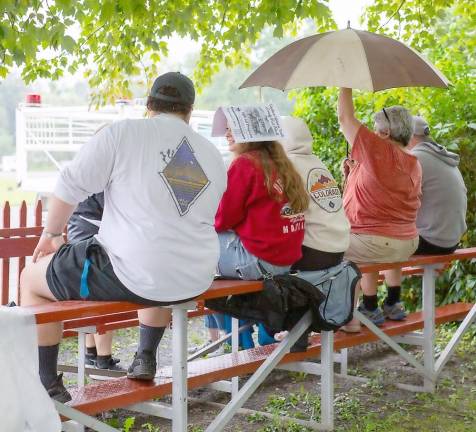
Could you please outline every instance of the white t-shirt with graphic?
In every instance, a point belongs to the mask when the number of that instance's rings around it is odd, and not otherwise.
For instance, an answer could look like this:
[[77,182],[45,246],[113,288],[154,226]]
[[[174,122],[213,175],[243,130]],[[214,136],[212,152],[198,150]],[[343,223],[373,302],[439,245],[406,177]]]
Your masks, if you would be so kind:
[[226,171],[221,155],[214,145],[191,129],[182,119],[169,114],[161,114],[150,119],[126,120],[115,123],[101,131],[83,146],[72,162],[63,170],[56,186],[54,194],[67,203],[77,204],[93,193],[105,192],[104,213],[97,238],[108,254],[117,277],[130,291],[143,298],[159,301],[175,301],[197,296],[206,290],[212,282],[219,254],[218,238],[214,228],[214,218],[221,197],[226,187]]

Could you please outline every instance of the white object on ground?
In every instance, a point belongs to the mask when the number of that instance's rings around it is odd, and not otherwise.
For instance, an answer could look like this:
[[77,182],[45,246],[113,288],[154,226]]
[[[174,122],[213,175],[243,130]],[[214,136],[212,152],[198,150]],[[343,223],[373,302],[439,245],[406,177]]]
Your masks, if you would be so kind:
[[40,381],[38,368],[37,329],[35,317],[16,307],[0,307],[0,327],[1,331],[0,344],[0,395],[0,411],[2,415],[2,430],[6,431],[51,432],[60,432],[61,428],[60,419],[52,401]]

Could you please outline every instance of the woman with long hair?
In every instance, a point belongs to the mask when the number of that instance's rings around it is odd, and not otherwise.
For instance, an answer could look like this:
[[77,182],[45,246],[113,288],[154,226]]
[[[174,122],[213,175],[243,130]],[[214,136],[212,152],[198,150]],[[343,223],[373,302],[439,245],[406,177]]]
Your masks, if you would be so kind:
[[[301,250],[304,234],[304,218],[303,213],[309,205],[309,198],[299,174],[288,158],[281,144],[274,140],[254,142],[238,142],[231,129],[227,127],[225,133],[229,148],[234,157],[228,170],[228,181],[227,188],[221,200],[215,219],[215,229],[219,233],[220,255],[217,272],[223,277],[247,280],[261,279],[266,272],[275,275],[288,272],[292,264],[301,258]],[[261,338],[260,343],[273,342],[272,338],[266,341]]]

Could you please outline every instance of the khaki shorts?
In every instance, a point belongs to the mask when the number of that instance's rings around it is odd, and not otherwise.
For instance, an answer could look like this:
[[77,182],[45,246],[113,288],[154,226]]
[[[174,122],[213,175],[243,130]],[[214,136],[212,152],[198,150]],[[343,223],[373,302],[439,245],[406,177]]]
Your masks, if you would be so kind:
[[418,236],[412,239],[404,240],[375,235],[357,234],[351,234],[349,247],[344,256],[345,259],[358,263],[374,263],[395,262],[406,261],[416,250],[418,246],[419,240]]

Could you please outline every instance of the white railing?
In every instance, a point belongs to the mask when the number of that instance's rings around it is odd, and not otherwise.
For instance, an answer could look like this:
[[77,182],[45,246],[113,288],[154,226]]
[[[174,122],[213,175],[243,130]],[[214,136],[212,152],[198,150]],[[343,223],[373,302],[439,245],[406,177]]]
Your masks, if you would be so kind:
[[[88,141],[98,128],[107,123],[127,118],[143,118],[145,114],[145,107],[140,105],[122,105],[114,107],[106,107],[98,111],[91,111],[86,107],[19,106],[16,111],[16,161],[17,179],[23,189],[43,193],[52,190],[57,175],[62,166],[74,157],[79,148]],[[224,139],[211,138],[211,128],[213,117],[213,111],[193,111],[191,125],[196,131],[212,141],[217,147],[226,160],[229,156],[229,151]],[[43,158],[41,169],[32,169],[32,160]]]

